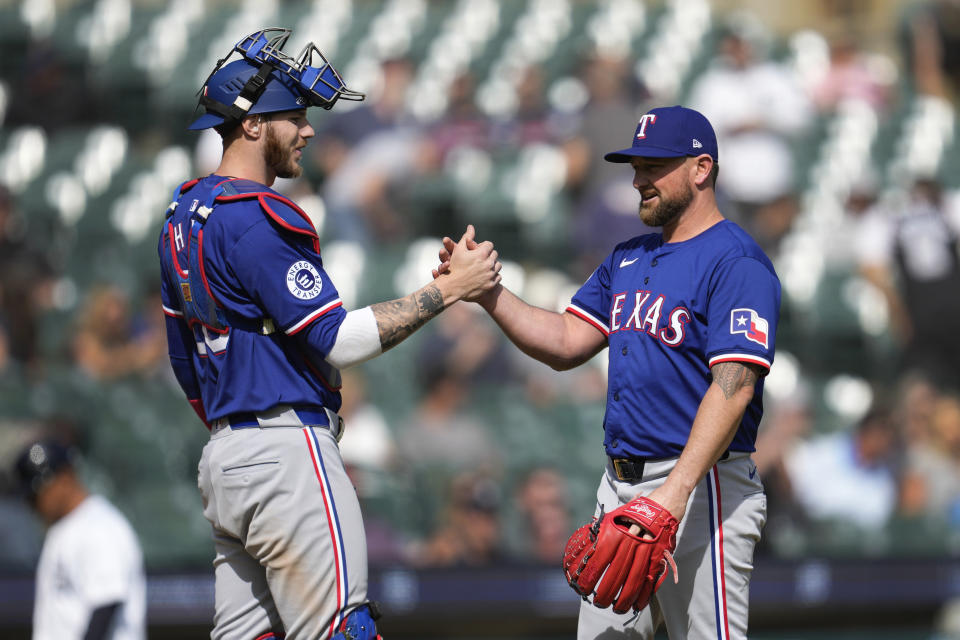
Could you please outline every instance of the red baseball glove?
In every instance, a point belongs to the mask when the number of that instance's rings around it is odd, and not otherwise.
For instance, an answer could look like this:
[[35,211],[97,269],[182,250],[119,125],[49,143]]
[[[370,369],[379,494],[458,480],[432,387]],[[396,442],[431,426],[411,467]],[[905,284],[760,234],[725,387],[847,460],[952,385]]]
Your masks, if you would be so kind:
[[[679,523],[664,507],[645,497],[638,497],[608,514],[603,513],[591,523],[583,525],[569,539],[564,550],[563,569],[570,586],[586,600],[593,593],[593,605],[602,608],[613,605],[613,612],[624,613],[643,609],[664,580],[670,567],[677,582],[677,570],[672,555],[676,545],[676,534]],[[637,534],[631,533],[631,525],[638,525],[642,530]]]

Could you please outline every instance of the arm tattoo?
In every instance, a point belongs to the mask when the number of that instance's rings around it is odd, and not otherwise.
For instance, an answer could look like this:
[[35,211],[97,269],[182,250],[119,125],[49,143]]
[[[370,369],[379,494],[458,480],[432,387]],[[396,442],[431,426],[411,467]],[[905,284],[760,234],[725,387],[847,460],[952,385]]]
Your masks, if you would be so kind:
[[725,362],[715,365],[711,370],[714,383],[719,386],[728,400],[733,397],[738,390],[745,387],[754,387],[758,379],[758,373],[755,366],[739,362]]
[[432,284],[403,298],[371,305],[378,327],[382,349],[385,351],[400,343],[444,309],[443,297],[436,285]]

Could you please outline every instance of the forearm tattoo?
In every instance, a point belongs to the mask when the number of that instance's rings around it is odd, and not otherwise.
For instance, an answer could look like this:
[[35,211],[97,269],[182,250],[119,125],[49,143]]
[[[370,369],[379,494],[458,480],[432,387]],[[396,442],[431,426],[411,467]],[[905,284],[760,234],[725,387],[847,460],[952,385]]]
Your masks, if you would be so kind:
[[725,362],[715,365],[711,370],[714,383],[718,385],[728,400],[732,398],[739,389],[746,387],[754,387],[758,379],[758,373],[755,367],[741,362]]
[[438,288],[432,284],[403,298],[371,305],[378,326],[382,350],[386,351],[404,340],[444,309],[443,297]]

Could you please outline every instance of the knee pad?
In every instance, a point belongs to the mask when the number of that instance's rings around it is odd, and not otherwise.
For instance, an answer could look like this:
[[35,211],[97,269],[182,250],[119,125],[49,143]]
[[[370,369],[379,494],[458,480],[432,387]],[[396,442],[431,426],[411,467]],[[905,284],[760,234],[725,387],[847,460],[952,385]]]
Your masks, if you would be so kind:
[[375,602],[370,602],[355,609],[348,614],[337,632],[330,640],[382,640],[376,629],[375,620],[379,619],[381,615],[379,608]]

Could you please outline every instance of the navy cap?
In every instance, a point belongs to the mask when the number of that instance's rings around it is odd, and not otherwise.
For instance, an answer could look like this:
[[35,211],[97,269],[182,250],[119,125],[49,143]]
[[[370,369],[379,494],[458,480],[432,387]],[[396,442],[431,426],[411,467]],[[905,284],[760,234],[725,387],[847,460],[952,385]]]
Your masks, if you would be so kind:
[[617,163],[627,163],[634,157],[651,157],[664,158],[709,155],[718,163],[718,150],[715,132],[707,118],[697,111],[677,105],[653,109],[641,116],[634,135],[631,147],[608,153],[604,157],[607,161]]
[[42,440],[33,443],[23,449],[16,462],[16,472],[18,476],[22,492],[30,501],[34,501],[37,495],[52,478],[65,468],[72,467],[73,453],[71,449],[53,440]]

